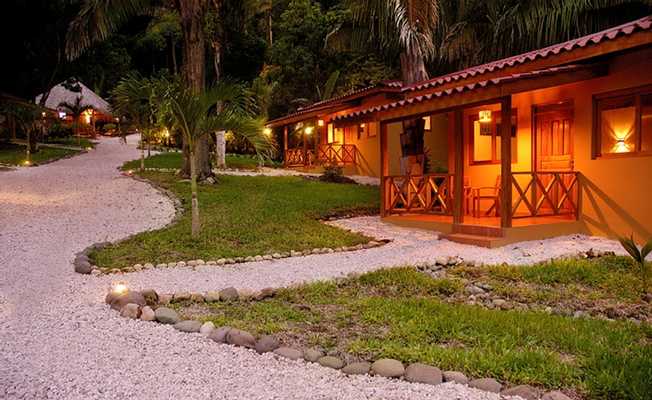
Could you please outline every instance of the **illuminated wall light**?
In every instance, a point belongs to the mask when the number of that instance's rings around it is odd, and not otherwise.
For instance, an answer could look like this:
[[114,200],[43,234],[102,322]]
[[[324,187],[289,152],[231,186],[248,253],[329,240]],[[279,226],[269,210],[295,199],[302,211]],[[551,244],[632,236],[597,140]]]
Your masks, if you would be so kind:
[[44,112],[42,112],[41,115],[44,119],[46,117],[46,113]]
[[491,122],[492,118],[491,114],[491,110],[482,110],[480,111],[479,112],[479,122],[482,123],[487,123]]
[[323,127],[325,123],[324,120],[320,119],[318,121],[318,125],[319,127]]
[[314,127],[310,126],[309,126],[304,129],[304,133],[308,135],[312,134],[314,130]]
[[366,125],[366,124],[363,123],[359,125],[361,129],[362,127],[364,129]]
[[272,129],[268,127],[266,127],[265,129],[264,127],[263,133],[267,136],[271,136],[272,134]]
[[616,153],[625,153],[630,152],[630,146],[626,143],[624,138],[618,138],[613,148],[613,152]]
[[60,119],[65,119],[67,115],[66,112],[60,111],[58,114]]

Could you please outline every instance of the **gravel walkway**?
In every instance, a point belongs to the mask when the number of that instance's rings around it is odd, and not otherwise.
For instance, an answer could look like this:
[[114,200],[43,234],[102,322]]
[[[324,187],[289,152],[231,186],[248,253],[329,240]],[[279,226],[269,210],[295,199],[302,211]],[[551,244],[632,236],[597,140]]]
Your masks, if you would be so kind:
[[[139,157],[134,145],[124,146],[116,139],[103,139],[95,151],[40,167],[0,172],[0,362],[0,399],[379,399],[450,399],[495,400],[498,396],[447,383],[435,387],[369,377],[348,378],[337,372],[312,365],[277,359],[270,355],[260,356],[244,349],[215,344],[200,336],[179,333],[168,326],[123,319],[102,303],[112,277],[99,278],[74,274],[71,264],[74,253],[95,242],[117,239],[136,232],[164,226],[173,216],[172,204],[146,184],[121,176],[116,169],[123,161]],[[142,272],[127,276],[134,287],[151,287],[161,290],[186,289],[201,290],[231,286],[260,288],[372,269],[401,259],[397,241],[373,254],[355,253],[290,259],[277,262],[240,265],[236,267],[195,271],[185,269]],[[433,239],[424,233],[407,251],[416,254],[416,244],[429,244]],[[355,220],[371,229],[378,223]]]

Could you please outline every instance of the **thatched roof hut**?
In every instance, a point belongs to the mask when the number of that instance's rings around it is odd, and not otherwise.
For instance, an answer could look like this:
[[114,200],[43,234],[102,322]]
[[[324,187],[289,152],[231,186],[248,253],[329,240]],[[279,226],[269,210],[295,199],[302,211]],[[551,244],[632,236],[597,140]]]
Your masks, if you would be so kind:
[[[51,89],[44,105],[48,108],[60,111],[66,111],[58,105],[65,102],[69,103],[73,103],[81,96],[83,104],[91,106],[95,111],[110,116],[111,114],[111,108],[109,103],[94,92],[81,82],[78,81],[72,85],[80,91],[69,90],[63,82],[55,86]],[[39,94],[34,101],[38,104],[44,94]]]

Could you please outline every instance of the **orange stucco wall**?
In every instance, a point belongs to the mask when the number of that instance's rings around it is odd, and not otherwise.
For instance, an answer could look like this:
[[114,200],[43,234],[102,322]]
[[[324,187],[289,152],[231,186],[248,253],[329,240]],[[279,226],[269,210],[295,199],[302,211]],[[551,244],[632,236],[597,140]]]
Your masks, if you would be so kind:
[[[512,107],[517,113],[517,156],[512,165],[512,171],[532,171],[532,108],[536,105],[543,105],[564,101],[572,101],[574,108],[573,135],[573,153],[576,171],[582,173],[581,220],[590,234],[613,237],[633,233],[639,241],[647,240],[652,237],[652,185],[652,155],[632,155],[616,158],[592,158],[593,122],[593,96],[606,92],[652,84],[652,49],[615,57],[609,62],[609,74],[603,77],[557,87],[522,93],[512,96]],[[470,160],[468,115],[479,112],[479,108],[465,110],[464,125],[465,129],[465,174],[471,186],[493,186],[500,171],[500,164],[471,165]],[[400,123],[388,124],[388,137],[390,160],[390,173],[397,173],[400,154],[396,137],[400,132]],[[497,104],[480,108],[499,110],[501,106]],[[441,125],[442,136],[445,128]]]
[[[574,169],[581,173],[581,219],[586,231],[592,234],[612,237],[633,233],[640,242],[652,237],[652,159],[652,155],[631,155],[615,158],[592,158],[593,122],[593,96],[612,91],[652,84],[652,49],[645,49],[611,57],[609,63],[609,71],[606,76],[556,87],[521,93],[512,96],[512,107],[517,113],[517,155],[512,164],[512,171],[532,171],[532,106],[550,104],[562,101],[570,101],[573,105],[573,147]],[[359,166],[346,168],[346,173],[376,176],[380,175],[380,124],[374,123],[375,136],[357,139],[353,127],[345,142],[357,145],[359,157]],[[453,158],[448,115],[434,113],[431,117],[431,130],[424,138],[432,160],[451,169]],[[471,165],[469,161],[469,131],[468,116],[479,111],[479,108],[465,110],[465,174],[471,186],[493,186],[500,171],[500,164],[480,165]],[[400,149],[399,136],[402,129],[400,121],[387,124],[388,159],[390,176],[400,174]],[[500,107],[496,104],[488,107],[499,111]],[[374,98],[368,102],[374,103],[382,99]]]

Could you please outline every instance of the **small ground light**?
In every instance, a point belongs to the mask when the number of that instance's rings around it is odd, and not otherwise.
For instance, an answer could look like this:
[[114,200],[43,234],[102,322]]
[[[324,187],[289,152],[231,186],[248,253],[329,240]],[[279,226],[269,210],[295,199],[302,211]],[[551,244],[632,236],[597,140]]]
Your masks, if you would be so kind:
[[23,164],[29,166],[27,165],[31,165],[31,162],[29,160],[25,160],[23,163]]
[[111,293],[115,295],[122,295],[127,293],[128,292],[128,288],[126,283],[124,282],[115,282],[111,284]]

